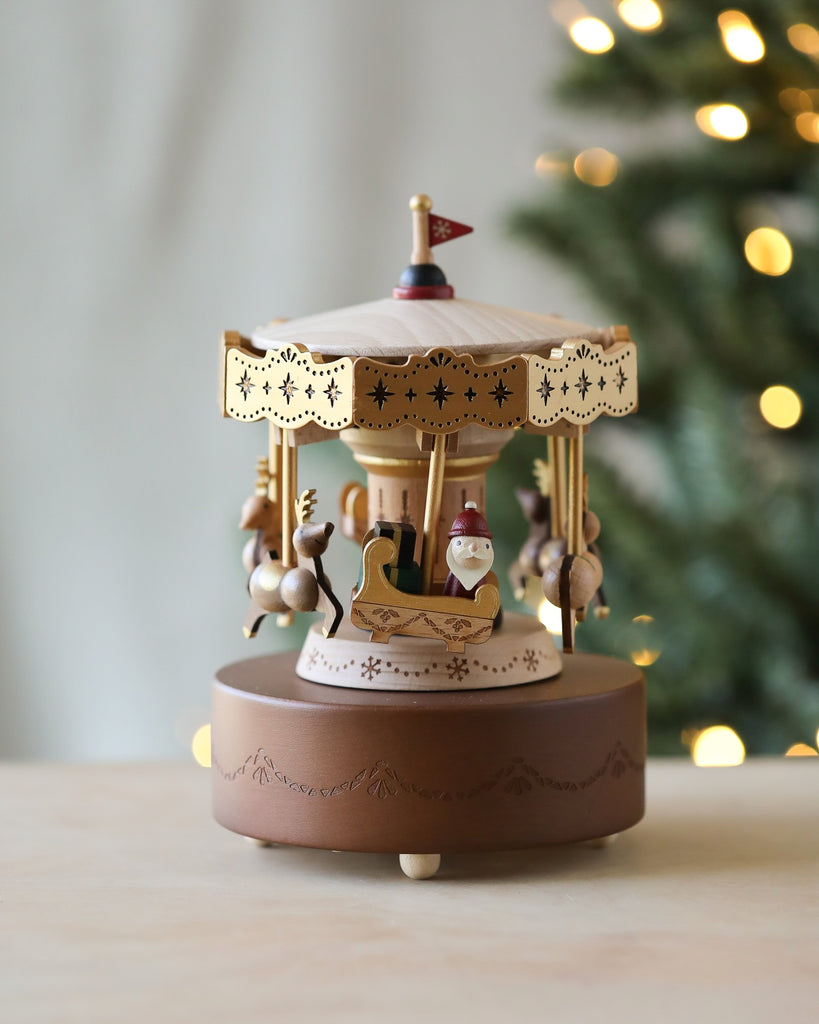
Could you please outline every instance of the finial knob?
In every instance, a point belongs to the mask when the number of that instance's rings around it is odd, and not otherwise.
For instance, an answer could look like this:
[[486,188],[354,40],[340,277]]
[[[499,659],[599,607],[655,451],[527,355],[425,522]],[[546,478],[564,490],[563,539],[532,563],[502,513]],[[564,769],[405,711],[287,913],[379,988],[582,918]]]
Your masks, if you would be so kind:
[[429,196],[425,194],[416,194],[411,199],[409,204],[411,211],[426,212],[428,213],[432,208],[433,204]]

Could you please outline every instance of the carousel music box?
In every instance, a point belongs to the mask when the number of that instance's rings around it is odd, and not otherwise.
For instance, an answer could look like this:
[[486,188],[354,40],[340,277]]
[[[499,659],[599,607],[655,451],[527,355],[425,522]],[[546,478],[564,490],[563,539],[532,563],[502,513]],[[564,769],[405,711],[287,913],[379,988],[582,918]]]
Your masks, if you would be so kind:
[[[575,652],[575,625],[590,610],[603,615],[601,564],[594,543],[600,525],[587,507],[582,443],[591,423],[601,415],[624,416],[636,408],[636,349],[624,327],[604,329],[456,298],[430,248],[472,229],[433,214],[428,196],[413,197],[413,257],[390,298],[291,321],[273,321],[246,338],[233,331],[222,336],[222,414],[242,422],[268,421],[268,446],[257,467],[256,492],[244,503],[240,526],[252,532],[243,554],[249,596],[245,635],[252,638],[271,621],[287,627],[296,613],[319,612],[301,651],[252,658],[222,668],[213,683],[212,753],[215,818],[225,827],[258,841],[349,851],[396,852],[407,876],[431,877],[447,852],[509,849],[610,838],[640,820],[644,808],[645,696],[643,675],[629,662]],[[546,599],[559,609],[563,650],[531,610],[500,607],[492,532],[524,526],[512,494],[504,523],[490,523],[486,513],[487,472],[518,430],[544,437],[544,458],[535,464],[538,487],[517,492],[530,532],[510,573],[517,597]],[[300,446],[341,438],[366,472],[367,484],[349,483],[340,494],[338,524],[314,521],[316,486],[299,489],[297,467]],[[362,548],[358,577],[330,582],[321,558],[340,535]]]

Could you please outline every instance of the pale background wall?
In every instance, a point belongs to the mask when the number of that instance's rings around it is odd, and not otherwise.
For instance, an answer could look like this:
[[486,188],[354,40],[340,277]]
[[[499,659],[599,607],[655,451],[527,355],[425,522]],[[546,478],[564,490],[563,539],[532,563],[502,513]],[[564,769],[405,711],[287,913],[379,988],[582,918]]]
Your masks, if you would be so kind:
[[[477,233],[442,250],[440,260],[461,296],[594,320],[598,311],[555,266],[550,269],[504,236],[504,216],[513,203],[537,191],[533,163],[539,151],[560,142],[605,143],[605,135],[579,130],[547,108],[544,93],[568,46],[543,0],[324,0],[269,2],[206,0],[111,0],[41,3],[0,3],[0,198],[2,222],[2,458],[0,756],[62,759],[183,756],[194,727],[206,719],[211,671],[228,661],[289,643],[269,626],[251,646],[240,636],[245,607],[236,520],[240,503],[252,488],[255,455],[265,450],[265,430],[220,420],[216,406],[217,340],[223,327],[247,330],[275,315],[296,316],[387,295],[409,254],[408,196],[429,191],[440,213],[477,225]],[[313,473],[326,492],[356,473],[347,454]]]

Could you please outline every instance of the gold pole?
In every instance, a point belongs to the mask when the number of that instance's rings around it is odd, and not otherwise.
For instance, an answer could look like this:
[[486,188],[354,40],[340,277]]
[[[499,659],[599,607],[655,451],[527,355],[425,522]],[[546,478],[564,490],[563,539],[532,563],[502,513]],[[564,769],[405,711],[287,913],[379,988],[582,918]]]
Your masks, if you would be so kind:
[[281,496],[282,504],[282,563],[287,567],[294,566],[293,557],[292,536],[294,529],[294,518],[295,514],[294,497],[296,483],[295,450],[290,443],[290,430],[282,427],[281,434],[282,442],[281,446],[282,466]]
[[436,553],[437,530],[440,511],[446,456],[445,451],[446,438],[444,434],[436,434],[430,458],[424,520],[424,530],[421,567],[422,571],[422,593],[430,594]]
[[267,493],[269,499],[276,507],[281,508],[281,445],[276,439],[276,427],[270,422],[269,427],[268,452],[268,465],[269,479]]
[[583,515],[584,493],[583,468],[583,436],[582,427],[578,427],[578,434],[569,439],[569,475],[567,552],[574,555],[582,554],[585,549],[583,537]]
[[[582,554],[584,550],[583,523],[584,484],[583,463],[583,427],[577,427],[577,434],[570,437],[568,457],[568,513],[567,536],[567,554],[571,556]],[[561,595],[561,616],[564,653],[574,653],[574,633],[576,614]],[[563,582],[563,573],[569,571],[569,562],[565,561],[561,573],[561,585]],[[565,581],[568,587],[568,576]]]
[[565,439],[558,436],[549,435],[547,439],[550,481],[551,509],[551,534],[553,538],[563,538],[565,534],[565,526],[567,514],[566,485],[566,462]]
[[[285,567],[296,567],[297,560],[294,554],[292,537],[295,527],[295,506],[297,487],[297,447],[291,444],[291,430],[284,428],[281,431],[281,479],[280,494],[281,498],[282,544],[281,561]],[[283,629],[293,624],[294,614],[292,610],[278,614],[277,625]]]

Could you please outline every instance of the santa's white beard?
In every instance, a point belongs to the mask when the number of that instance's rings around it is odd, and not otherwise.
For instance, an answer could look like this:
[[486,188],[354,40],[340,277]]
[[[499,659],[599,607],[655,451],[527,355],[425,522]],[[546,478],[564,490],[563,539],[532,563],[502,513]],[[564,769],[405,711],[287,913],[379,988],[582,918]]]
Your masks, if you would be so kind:
[[475,569],[468,568],[460,564],[456,558],[452,543],[450,543],[447,552],[446,559],[449,569],[467,591],[471,591],[490,569],[493,561],[494,552],[490,549],[487,553],[488,557],[482,559],[482,565]]

